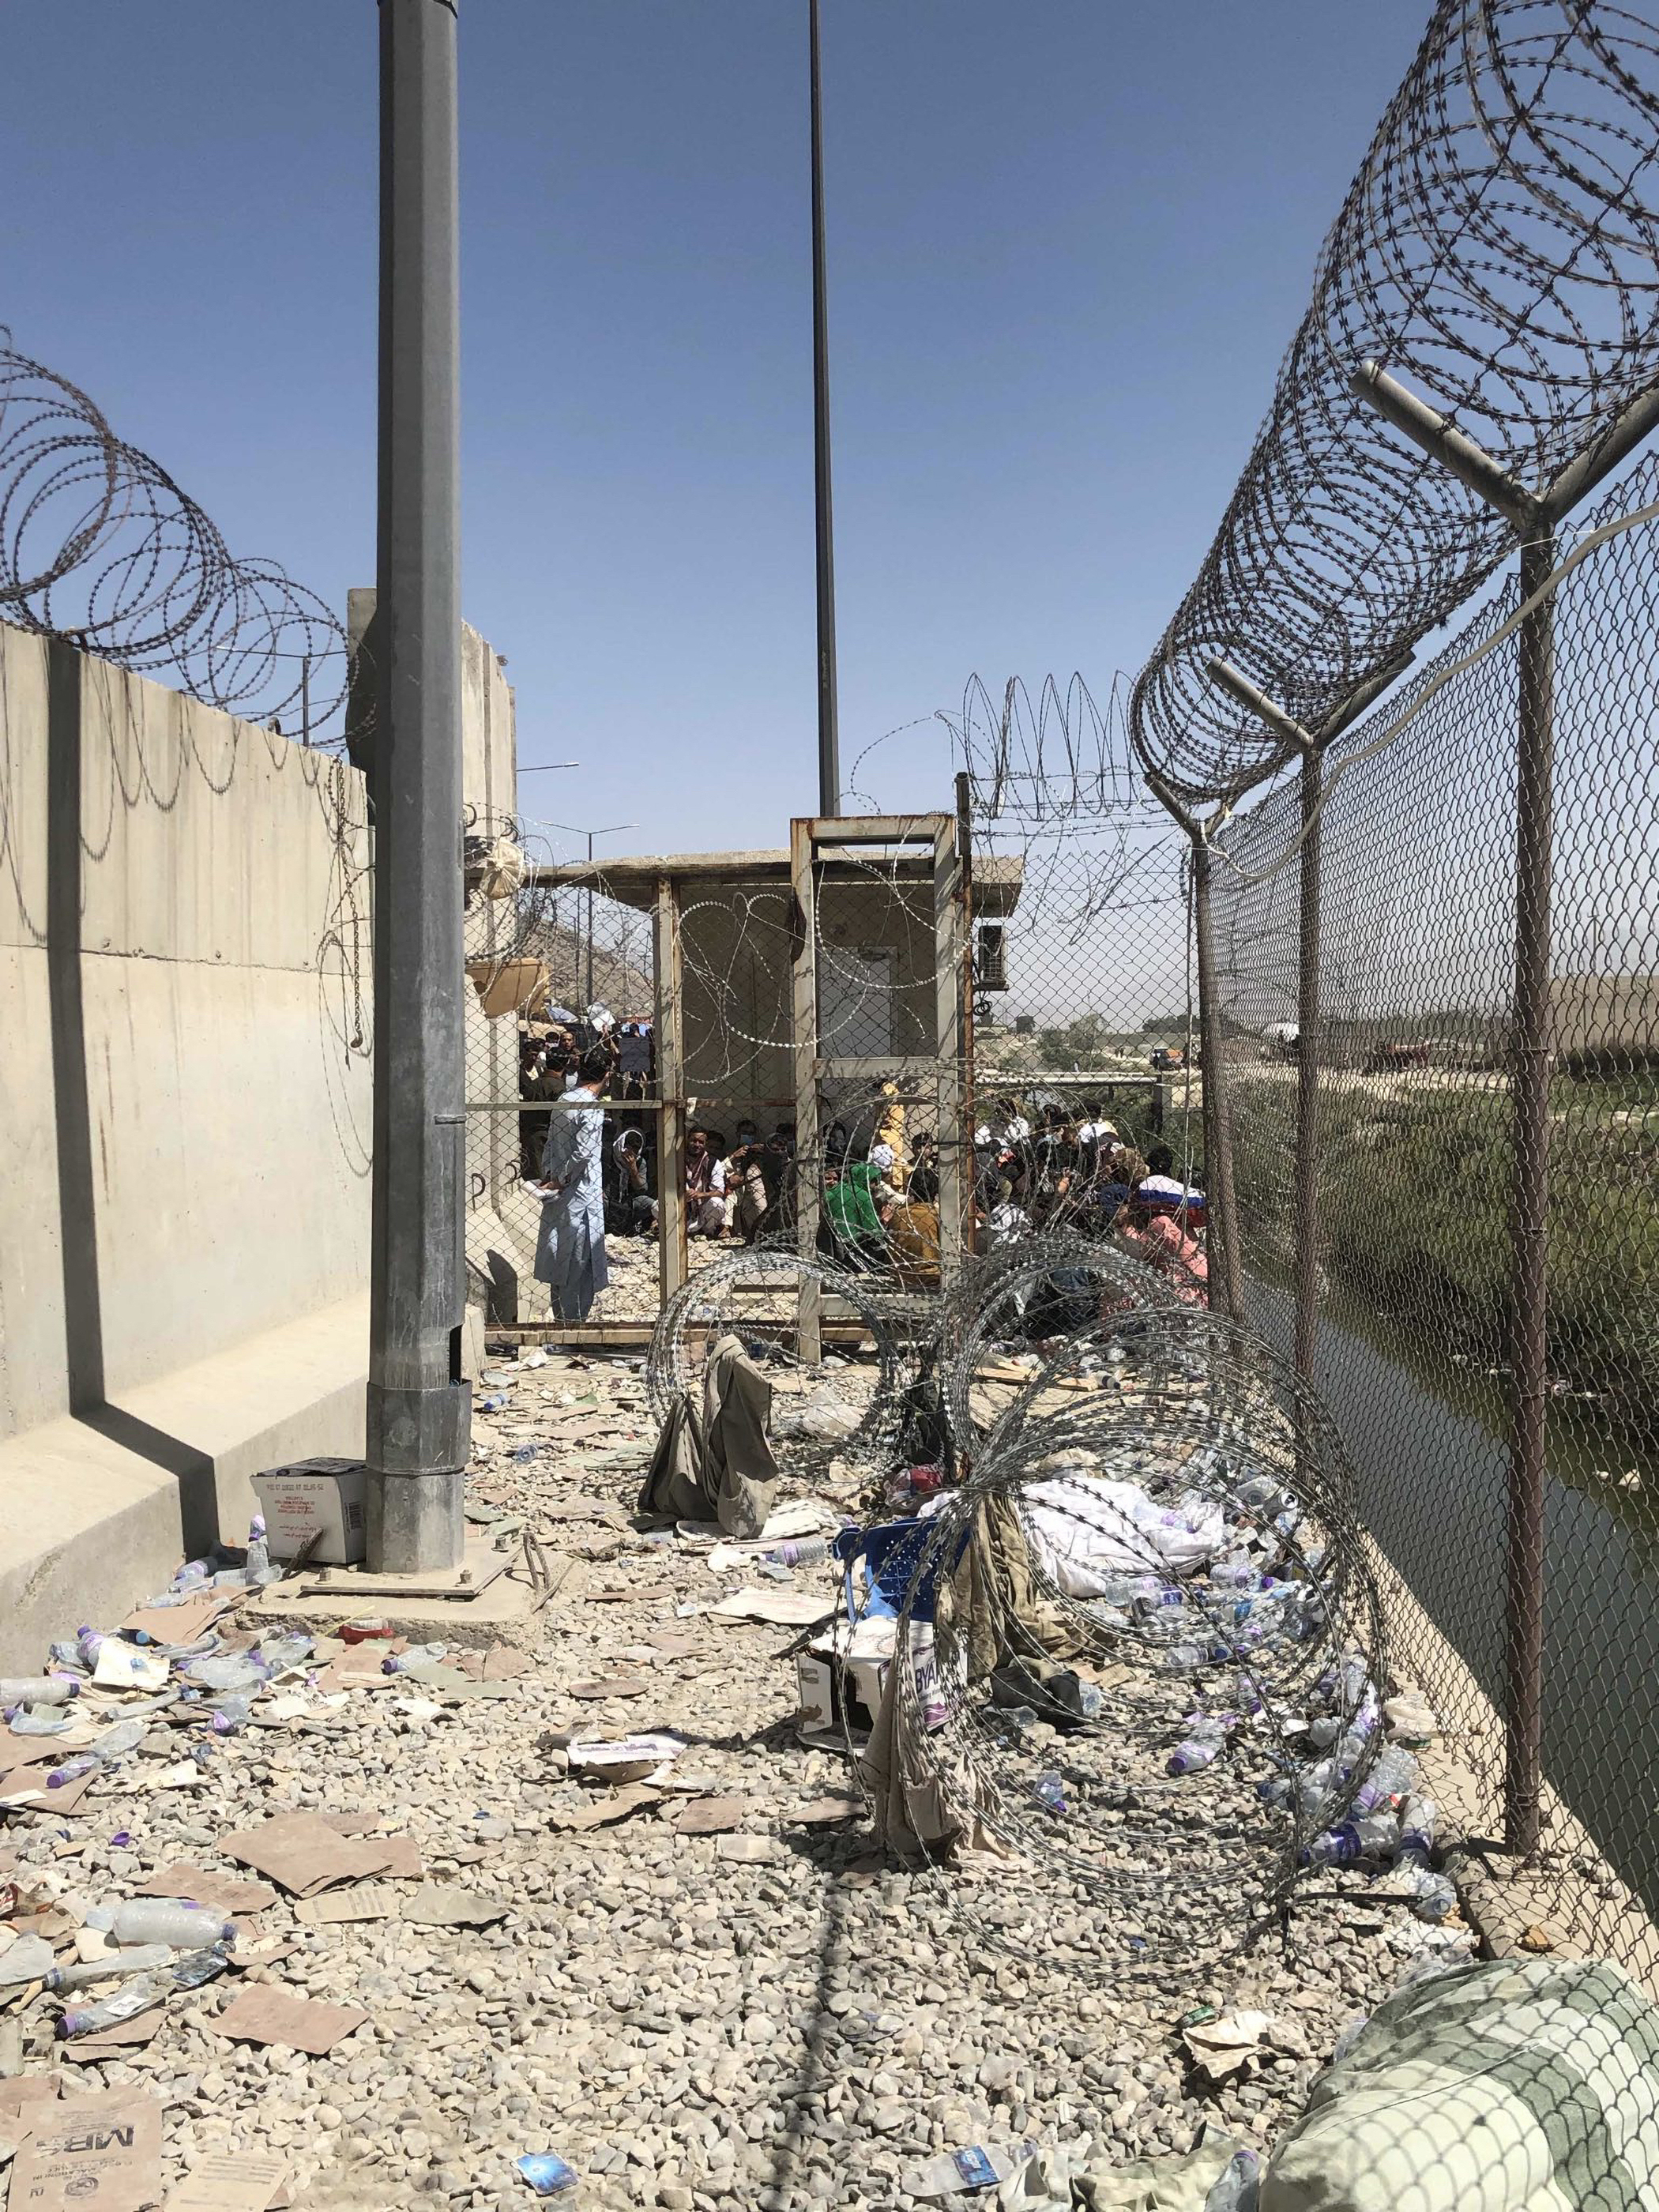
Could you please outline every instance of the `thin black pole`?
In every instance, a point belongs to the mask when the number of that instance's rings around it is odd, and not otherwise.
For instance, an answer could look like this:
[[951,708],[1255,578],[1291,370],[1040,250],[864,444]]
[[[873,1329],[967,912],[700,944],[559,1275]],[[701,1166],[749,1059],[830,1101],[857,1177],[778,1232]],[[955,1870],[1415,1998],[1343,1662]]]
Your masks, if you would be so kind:
[[[1514,1419],[1507,1515],[1505,1842],[1511,1852],[1528,1857],[1538,1850],[1540,1827],[1545,1555],[1544,1515],[1547,1403],[1547,1233],[1549,1217],[1554,601],[1547,597],[1522,619],[1517,647],[1518,697],[1513,1100]],[[1539,525],[1520,550],[1520,596],[1524,605],[1554,569],[1553,530]]]
[[378,697],[372,775],[374,801],[374,1118],[367,1515],[369,1565],[381,1571],[429,1573],[458,1565],[463,1555],[462,1486],[470,1441],[470,1392],[462,1379],[464,1145],[458,385],[459,273],[456,17],[453,0],[380,0],[380,362],[376,674]]
[[840,783],[827,317],[827,284],[824,232],[819,24],[819,0],[809,0],[810,55],[817,605],[819,812],[822,817],[839,816]]
[[586,994],[582,1009],[584,1018],[593,1001],[593,938],[594,919],[593,891],[591,873],[594,852],[593,833],[588,832],[586,836],[589,872],[586,897]]

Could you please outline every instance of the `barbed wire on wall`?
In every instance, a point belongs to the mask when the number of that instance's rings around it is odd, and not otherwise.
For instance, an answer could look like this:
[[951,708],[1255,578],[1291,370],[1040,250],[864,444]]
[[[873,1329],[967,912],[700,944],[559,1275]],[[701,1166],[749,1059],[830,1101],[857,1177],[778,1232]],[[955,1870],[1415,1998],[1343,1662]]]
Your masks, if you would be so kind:
[[1284,762],[1284,742],[1216,688],[1206,672],[1212,655],[1233,659],[1305,728],[1320,729],[1464,602],[1516,543],[1516,526],[1389,428],[1352,386],[1366,362],[1376,361],[1481,447],[1519,485],[1540,493],[1571,463],[1604,446],[1620,416],[1659,379],[1659,31],[1638,12],[1583,0],[1440,0],[1418,55],[1384,117],[1320,257],[1312,301],[1281,369],[1269,411],[1203,566],[1134,687],[1127,719],[1138,756],[1192,802],[1237,795]]
[[15,349],[0,325],[0,618],[28,630],[63,639],[135,672],[162,674],[186,695],[316,745],[342,749],[349,657],[344,629],[323,600],[269,560],[236,558],[210,518],[153,458],[119,437],[92,398],[62,375]]

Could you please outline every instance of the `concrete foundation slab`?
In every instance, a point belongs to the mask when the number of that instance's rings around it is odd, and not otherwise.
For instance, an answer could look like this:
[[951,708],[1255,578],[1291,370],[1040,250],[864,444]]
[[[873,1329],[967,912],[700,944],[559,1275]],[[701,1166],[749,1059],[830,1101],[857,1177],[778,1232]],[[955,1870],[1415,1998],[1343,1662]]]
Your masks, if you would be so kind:
[[183,1557],[198,1553],[216,1539],[243,1542],[256,1504],[249,1478],[258,1471],[319,1453],[360,1456],[363,1451],[368,1304],[364,1294],[256,1336],[242,1344],[120,1393],[119,1402],[41,1424],[0,1443],[0,1672],[36,1671],[50,1641],[86,1623],[109,1625],[167,1583]]
[[335,1566],[301,1571],[248,1604],[244,1617],[325,1634],[337,1632],[341,1624],[364,1618],[380,1620],[412,1641],[441,1642],[472,1650],[502,1641],[533,1649],[542,1639],[543,1608],[521,1559],[513,1562],[483,1538],[471,1538],[460,1568],[445,1574],[377,1575],[361,1566]]

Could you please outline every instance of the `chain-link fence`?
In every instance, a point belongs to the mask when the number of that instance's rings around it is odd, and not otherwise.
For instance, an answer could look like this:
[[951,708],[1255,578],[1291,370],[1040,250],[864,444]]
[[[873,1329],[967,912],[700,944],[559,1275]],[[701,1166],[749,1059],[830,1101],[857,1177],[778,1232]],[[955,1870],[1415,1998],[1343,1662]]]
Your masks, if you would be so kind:
[[540,884],[533,859],[526,877],[517,823],[476,824],[471,843],[465,943],[469,983],[465,1040],[469,1186],[467,1253],[472,1297],[498,1325],[533,1325],[549,1319],[549,1291],[533,1273],[544,1212],[540,1182],[550,1127],[590,1054],[604,1060],[600,1164],[609,1282],[591,1309],[592,1324],[649,1329],[659,1310],[654,956],[650,915],[594,887],[550,890]]
[[[1314,1222],[1319,1297],[1313,1376],[1347,1434],[1372,1531],[1427,1621],[1412,1656],[1474,1778],[1481,1825],[1504,1832],[1505,1723],[1526,1691],[1525,1615],[1534,1577],[1541,1600],[1539,1720],[1546,1798],[1528,1888],[1545,1931],[1659,1965],[1659,1945],[1644,1917],[1659,1903],[1659,1628],[1654,1619],[1659,1478],[1659,461],[1649,460],[1574,536],[1590,550],[1553,592],[1545,1147],[1522,1152],[1528,1036],[1516,1005],[1517,741],[1528,637],[1513,580],[1407,690],[1329,747],[1319,813],[1318,1020],[1298,1023],[1304,805],[1293,781],[1217,834],[1213,886],[1239,1219],[1253,1299],[1288,1338],[1299,1218]],[[1522,1407],[1516,1334],[1534,1218],[1540,1218],[1544,1362],[1542,1524],[1531,1547],[1515,1467]],[[1298,1081],[1313,1071],[1316,1120],[1314,1206],[1299,1217]]]

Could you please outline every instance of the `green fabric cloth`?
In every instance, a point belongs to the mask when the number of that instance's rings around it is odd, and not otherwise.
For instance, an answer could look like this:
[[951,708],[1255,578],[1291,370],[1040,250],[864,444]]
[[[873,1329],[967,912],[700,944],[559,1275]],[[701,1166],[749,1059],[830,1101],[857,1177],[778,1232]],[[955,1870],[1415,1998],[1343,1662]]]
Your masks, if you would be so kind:
[[836,1233],[843,1238],[854,1239],[881,1234],[881,1224],[872,1192],[878,1176],[867,1160],[848,1164],[842,1170],[839,1180],[824,1192],[823,1212]]

